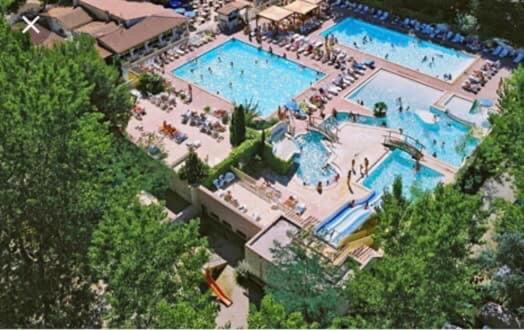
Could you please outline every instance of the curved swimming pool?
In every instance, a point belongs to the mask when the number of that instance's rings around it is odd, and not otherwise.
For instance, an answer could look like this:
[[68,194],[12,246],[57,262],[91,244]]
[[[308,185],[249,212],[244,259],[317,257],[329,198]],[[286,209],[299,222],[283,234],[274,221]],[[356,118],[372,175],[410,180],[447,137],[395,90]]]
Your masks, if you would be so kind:
[[334,167],[329,164],[330,152],[323,143],[324,136],[320,133],[313,131],[295,137],[295,142],[300,150],[299,155],[295,157],[295,161],[298,165],[297,174],[304,183],[306,185],[312,185],[316,186],[320,181],[325,186],[333,183],[337,173]]
[[[388,108],[386,117],[379,119],[368,117],[364,123],[374,125],[380,125],[384,122],[388,128],[402,129],[405,134],[417,140],[424,146],[427,153],[456,167],[460,166],[465,158],[471,154],[479,142],[470,133],[471,127],[451,118],[446,114],[433,108],[434,103],[443,96],[443,92],[418,82],[382,69],[361,86],[350,94],[347,99],[357,103],[362,102],[368,109],[373,109],[375,102],[385,102]],[[421,114],[429,115],[431,119],[435,118],[437,122],[431,123],[425,121]],[[341,117],[341,121],[345,119]]]

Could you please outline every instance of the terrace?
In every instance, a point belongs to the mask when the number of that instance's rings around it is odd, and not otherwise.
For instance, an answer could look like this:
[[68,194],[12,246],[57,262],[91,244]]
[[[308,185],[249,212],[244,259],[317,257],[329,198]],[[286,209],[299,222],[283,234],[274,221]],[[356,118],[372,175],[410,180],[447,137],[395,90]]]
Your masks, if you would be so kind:
[[[306,37],[295,33],[276,33],[265,25],[249,35],[239,32],[228,37],[221,35],[193,49],[189,47],[172,49],[164,55],[146,62],[146,66],[162,75],[176,89],[192,95],[190,104],[179,102],[169,115],[146,100],[139,101],[148,109],[141,121],[133,121],[128,130],[135,138],[143,132],[132,130],[135,124],[148,132],[157,129],[165,119],[188,135],[188,140],[202,142],[196,153],[213,167],[231,152],[227,126],[221,142],[181,122],[181,114],[188,110],[200,111],[205,107],[215,110],[232,111],[234,101],[251,98],[263,104],[262,118],[276,117],[287,126],[284,136],[289,145],[296,144],[299,155],[293,171],[282,176],[257,159],[242,167],[247,174],[232,168],[238,178],[231,185],[207,195],[204,206],[216,203],[234,212],[219,214],[221,223],[234,216],[233,230],[242,232],[241,217],[250,225],[242,235],[249,238],[257,231],[270,226],[282,214],[300,228],[316,228],[336,210],[352,201],[365,201],[374,190],[377,194],[392,184],[385,177],[402,176],[407,184],[405,191],[409,196],[409,187],[414,184],[430,190],[439,182],[451,183],[463,161],[477,145],[466,145],[460,158],[454,154],[459,138],[470,134],[479,139],[490,131],[485,125],[487,112],[493,111],[500,81],[510,74],[511,66],[503,65],[494,70],[482,55],[465,55],[454,64],[452,79],[442,79],[443,68],[428,72],[394,59],[390,60],[368,49],[355,47],[325,37],[338,22],[330,19]],[[374,244],[368,236],[363,239],[361,224],[350,216],[341,220],[342,227],[354,230],[355,239],[340,238],[341,247],[323,246],[337,264],[350,255],[365,265],[369,255],[358,249]],[[279,94],[284,88],[279,82],[285,78],[285,73],[274,74],[282,63],[288,71],[312,70],[322,73],[322,77],[306,84],[297,84],[302,79],[293,73],[291,81],[286,81],[285,88],[295,84],[283,98],[273,99],[273,94]],[[426,146],[410,157],[385,147],[387,136]],[[167,141],[167,161],[172,164],[183,161],[188,147]],[[373,115],[373,104],[381,100],[388,105],[387,127],[382,127]],[[474,93],[464,88],[464,84],[487,70],[491,71],[483,86]],[[270,7],[260,17],[273,15],[275,20],[289,19],[291,12]],[[494,100],[480,115],[470,111],[475,99]],[[249,54],[239,55],[229,48],[234,42],[250,49]],[[402,112],[394,100],[400,96],[412,110]],[[432,46],[446,56],[455,56],[455,51],[441,46]],[[260,62],[268,64],[266,70],[253,70]],[[441,139],[449,144],[447,152],[441,146]],[[436,115],[426,118],[420,113]],[[251,22],[251,29],[256,30],[255,22]],[[346,180],[350,172],[350,188]],[[389,25],[380,19],[379,25]],[[287,112],[278,108],[286,105]],[[380,33],[393,33],[381,29]],[[372,251],[369,256],[379,256]]]

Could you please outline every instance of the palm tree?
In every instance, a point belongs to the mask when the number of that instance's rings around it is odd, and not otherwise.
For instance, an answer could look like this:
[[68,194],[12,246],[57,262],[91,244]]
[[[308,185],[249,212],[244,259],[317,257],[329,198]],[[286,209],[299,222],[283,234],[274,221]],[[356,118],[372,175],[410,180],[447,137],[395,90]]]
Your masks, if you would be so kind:
[[243,105],[244,111],[245,116],[246,126],[254,128],[255,126],[256,128],[256,120],[260,117],[260,113],[258,110],[258,103],[254,103],[251,99],[250,101],[246,101]]
[[376,117],[385,117],[387,113],[388,107],[386,103],[381,101],[376,103],[375,104],[373,110],[375,118]]

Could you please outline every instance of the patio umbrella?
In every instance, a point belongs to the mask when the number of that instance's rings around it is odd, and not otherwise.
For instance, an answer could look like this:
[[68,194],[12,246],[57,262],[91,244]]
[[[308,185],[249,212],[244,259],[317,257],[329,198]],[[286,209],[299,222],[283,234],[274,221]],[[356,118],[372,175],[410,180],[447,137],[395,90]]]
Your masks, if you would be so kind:
[[487,108],[488,108],[493,106],[493,100],[485,98],[483,98],[479,100],[479,103],[482,107]]
[[293,100],[292,100],[288,102],[287,102],[285,106],[289,109],[293,111],[299,111],[299,107],[297,103]]

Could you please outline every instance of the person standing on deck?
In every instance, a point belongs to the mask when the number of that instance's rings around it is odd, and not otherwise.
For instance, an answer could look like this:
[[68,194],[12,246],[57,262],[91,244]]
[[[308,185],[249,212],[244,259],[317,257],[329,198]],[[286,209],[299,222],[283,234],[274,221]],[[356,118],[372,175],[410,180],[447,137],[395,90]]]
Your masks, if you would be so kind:
[[352,170],[348,171],[347,180],[348,189],[351,194],[353,194],[353,191],[351,185],[351,181],[352,171],[350,171]]

